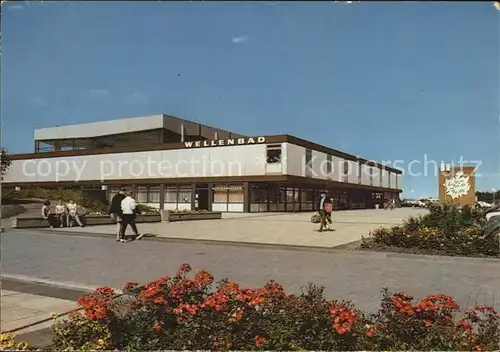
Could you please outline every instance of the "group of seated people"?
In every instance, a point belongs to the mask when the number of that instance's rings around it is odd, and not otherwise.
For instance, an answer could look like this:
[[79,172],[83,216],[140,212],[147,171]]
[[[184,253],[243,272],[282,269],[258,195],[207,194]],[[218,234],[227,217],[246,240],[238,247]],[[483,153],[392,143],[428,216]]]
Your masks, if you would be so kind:
[[75,222],[81,227],[85,226],[84,225],[81,218],[86,211],[83,207],[71,200],[66,204],[60,199],[55,207],[54,212],[51,208],[51,204],[48,200],[43,203],[42,210],[42,217],[47,220],[51,228],[56,227],[65,227],[63,226],[72,227]]

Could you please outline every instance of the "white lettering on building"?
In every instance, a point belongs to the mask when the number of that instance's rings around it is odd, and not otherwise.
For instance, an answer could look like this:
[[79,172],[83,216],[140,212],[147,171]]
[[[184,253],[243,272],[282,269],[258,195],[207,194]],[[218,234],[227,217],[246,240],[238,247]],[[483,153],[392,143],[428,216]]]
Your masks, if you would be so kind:
[[237,145],[241,145],[260,144],[265,143],[266,139],[265,137],[258,137],[256,138],[252,137],[247,138],[237,138],[210,140],[198,141],[194,141],[184,142],[185,148],[190,148],[209,147]]

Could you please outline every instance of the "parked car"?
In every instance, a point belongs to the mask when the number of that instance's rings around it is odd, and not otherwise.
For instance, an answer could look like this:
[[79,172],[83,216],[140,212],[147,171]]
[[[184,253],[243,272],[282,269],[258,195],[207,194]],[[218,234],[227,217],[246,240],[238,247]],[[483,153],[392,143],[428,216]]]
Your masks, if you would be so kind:
[[485,226],[485,230],[484,235],[487,236],[492,235],[496,235],[500,236],[500,205],[498,206],[492,207],[491,209],[487,211],[485,216],[487,220],[487,222]]
[[489,208],[493,207],[493,205],[489,203],[482,201],[478,201],[477,203],[477,207],[478,206],[482,208]]

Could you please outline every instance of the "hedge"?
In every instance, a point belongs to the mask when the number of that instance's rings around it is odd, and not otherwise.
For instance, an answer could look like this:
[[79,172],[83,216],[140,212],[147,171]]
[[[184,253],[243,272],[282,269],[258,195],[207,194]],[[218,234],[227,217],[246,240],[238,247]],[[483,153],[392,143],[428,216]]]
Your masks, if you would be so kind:
[[114,300],[114,290],[104,287],[83,297],[77,302],[84,310],[73,312],[67,320],[56,320],[53,325],[54,335],[52,350],[309,350],[383,350],[387,351],[416,350],[472,350],[481,351],[498,349],[500,316],[492,307],[478,306],[470,310],[461,309],[451,297],[443,294],[435,294],[416,301],[404,292],[392,293],[384,289],[381,305],[376,314],[365,314],[349,302],[327,300],[323,293],[324,288],[310,284],[299,295],[287,294],[281,285],[272,281],[260,288],[246,288],[224,279],[214,286],[214,277],[204,269],[191,278],[187,274],[193,269],[185,263],[173,277],[163,277],[140,287],[135,283],[128,283],[124,288],[125,296]]
[[375,250],[391,250],[416,253],[439,254],[459,256],[499,256],[499,240],[497,235],[483,236],[486,221],[483,211],[464,207],[460,209],[455,206],[443,205],[435,205],[430,208],[430,212],[424,216],[410,217],[403,225],[389,228],[380,228],[370,233],[369,237],[362,238],[360,249]]

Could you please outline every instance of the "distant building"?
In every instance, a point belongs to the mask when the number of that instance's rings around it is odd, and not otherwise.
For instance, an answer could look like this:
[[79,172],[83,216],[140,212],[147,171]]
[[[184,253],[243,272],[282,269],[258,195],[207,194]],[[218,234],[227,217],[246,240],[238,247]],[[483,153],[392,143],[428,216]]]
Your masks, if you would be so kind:
[[81,188],[103,198],[111,198],[122,185],[129,187],[138,201],[162,209],[205,209],[214,211],[239,212],[311,211],[316,209],[317,199],[321,191],[326,191],[334,198],[337,209],[352,209],[373,208],[380,199],[398,198],[402,188],[402,171],[289,135],[247,136],[162,114],[158,115],[40,129],[35,130],[35,153],[11,155],[12,164],[4,179],[4,187],[60,187]]

